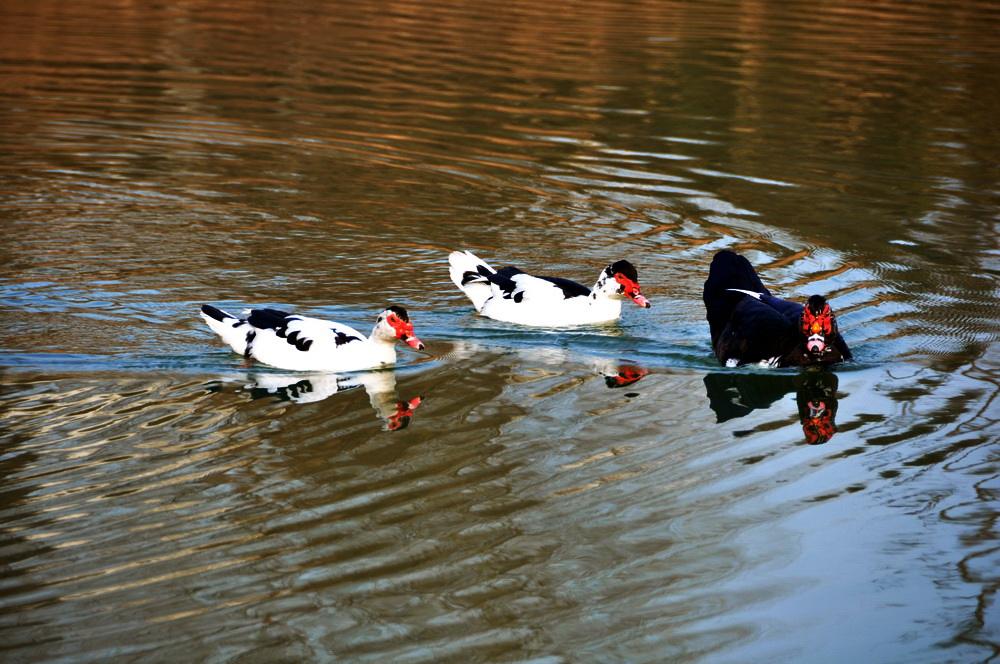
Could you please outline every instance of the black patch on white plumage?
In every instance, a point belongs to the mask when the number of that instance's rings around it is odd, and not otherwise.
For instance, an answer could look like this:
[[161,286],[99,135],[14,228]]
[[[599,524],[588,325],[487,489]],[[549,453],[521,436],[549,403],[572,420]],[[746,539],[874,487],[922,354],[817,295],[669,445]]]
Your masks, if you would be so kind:
[[[252,326],[261,329],[272,329],[276,331],[287,327],[288,319],[300,319],[287,312],[275,309],[263,308],[261,309],[252,309],[247,320]],[[284,336],[283,333],[278,336]]]
[[462,286],[466,285],[470,283],[478,283],[489,282],[489,276],[492,272],[483,265],[478,265],[475,271],[464,271],[462,278]]
[[336,330],[335,328],[330,328],[336,332],[335,339],[335,345],[340,346],[349,343],[353,341],[362,341],[359,337],[351,335],[346,334],[345,332]]
[[568,279],[555,277],[536,277],[549,282],[553,284],[561,290],[565,299],[582,296],[585,297],[591,295],[591,289],[577,282]]
[[205,304],[201,308],[201,312],[206,315],[219,322],[229,322],[233,328],[238,327],[244,323],[245,321],[223,311],[211,305]]
[[283,338],[290,344],[295,346],[298,351],[307,352],[314,342],[314,340],[300,337],[300,331],[296,330],[288,333],[288,324],[303,319],[299,316],[275,309],[253,309],[247,320],[252,326],[261,329],[272,329],[277,337]]
[[246,334],[246,345],[244,353],[244,357],[248,359],[251,357],[252,351],[252,343],[256,336],[255,330],[251,329]]
[[[506,299],[512,299],[516,303],[522,302],[524,297],[523,291],[514,279],[517,275],[525,274],[521,269],[508,265],[495,273],[485,273],[490,282],[498,286]],[[563,293],[564,299],[581,296],[585,297],[591,294],[591,290],[583,285],[568,279],[556,277],[535,276],[535,278],[551,283]]]
[[494,273],[490,273],[486,268],[480,265],[479,272],[502,291],[504,298],[511,299],[518,287],[513,279],[514,275],[523,274],[523,271],[513,266],[507,266]]

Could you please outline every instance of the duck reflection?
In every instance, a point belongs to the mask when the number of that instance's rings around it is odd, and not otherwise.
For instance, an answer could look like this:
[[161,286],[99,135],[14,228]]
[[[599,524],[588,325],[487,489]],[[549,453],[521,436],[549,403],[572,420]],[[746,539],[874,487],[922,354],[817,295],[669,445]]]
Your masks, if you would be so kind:
[[622,364],[612,367],[604,367],[599,370],[604,377],[606,386],[611,389],[624,387],[634,384],[650,373],[648,370],[640,366],[632,364]]
[[830,440],[837,431],[835,421],[838,404],[837,394],[838,380],[836,374],[823,370],[808,370],[796,374],[730,373],[710,373],[705,376],[704,381],[711,408],[716,414],[718,423],[744,416],[757,409],[766,409],[790,392],[795,392],[799,418],[807,444],[823,444]]
[[[604,358],[561,347],[551,347],[538,346],[506,350],[505,354],[517,358],[528,366],[551,366],[583,365],[604,378],[605,384],[610,389],[625,387],[636,383],[649,374],[649,370],[629,360]],[[467,361],[471,358],[482,355],[489,347],[472,341],[460,340],[452,343],[452,350],[444,356],[453,361]]]
[[374,371],[348,374],[316,373],[310,374],[280,374],[266,373],[251,375],[252,382],[245,385],[252,399],[270,398],[301,404],[318,402],[338,393],[363,388],[368,394],[372,406],[390,432],[406,428],[412,420],[415,409],[423,402],[420,396],[401,401],[397,394],[395,373],[391,371]]

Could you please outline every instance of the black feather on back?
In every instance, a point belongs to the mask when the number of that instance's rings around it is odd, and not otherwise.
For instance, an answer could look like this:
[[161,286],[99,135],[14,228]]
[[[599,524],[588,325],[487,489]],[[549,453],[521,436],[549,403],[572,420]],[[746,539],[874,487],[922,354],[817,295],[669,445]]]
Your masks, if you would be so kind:
[[591,289],[583,285],[569,279],[554,277],[536,277],[552,283],[562,291],[565,299],[578,296],[588,297],[591,293]]
[[300,351],[304,352],[309,350],[313,343],[313,339],[300,338],[300,332],[296,330],[288,333],[287,327],[289,322],[301,320],[300,317],[281,310],[264,308],[265,309],[253,309],[247,319],[251,326],[260,329],[272,329],[277,337],[285,339],[288,343],[293,345]]
[[485,275],[490,282],[498,286],[507,298],[511,297],[518,285],[513,281],[513,277],[519,274],[523,274],[523,271],[513,266],[507,266],[494,273],[488,273]]
[[263,308],[261,309],[252,309],[247,320],[252,326],[261,329],[275,329],[284,328],[287,324],[287,319],[293,315],[290,313],[276,309]]
[[[515,302],[520,302],[523,298],[522,293],[513,294],[519,285],[512,279],[519,274],[526,274],[521,270],[513,266],[507,266],[488,277],[490,281],[499,287],[506,297],[513,297]],[[586,286],[565,278],[530,275],[551,283],[561,290],[565,299],[577,296],[589,296],[591,292]]]

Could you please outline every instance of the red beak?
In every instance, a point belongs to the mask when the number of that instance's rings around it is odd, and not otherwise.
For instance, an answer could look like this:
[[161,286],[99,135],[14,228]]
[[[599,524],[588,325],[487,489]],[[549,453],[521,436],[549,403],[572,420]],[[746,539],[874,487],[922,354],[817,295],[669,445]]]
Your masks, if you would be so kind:
[[404,338],[405,343],[411,347],[418,350],[423,350],[425,346],[418,337],[410,335]]
[[632,296],[633,301],[639,306],[646,308],[650,308],[651,304],[649,300],[640,293],[637,293]]

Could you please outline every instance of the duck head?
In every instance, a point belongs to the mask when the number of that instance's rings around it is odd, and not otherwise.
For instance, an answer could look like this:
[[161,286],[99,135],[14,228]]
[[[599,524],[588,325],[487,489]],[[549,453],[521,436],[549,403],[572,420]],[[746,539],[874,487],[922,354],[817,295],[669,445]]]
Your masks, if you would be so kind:
[[603,271],[595,287],[595,292],[600,293],[606,297],[613,299],[630,299],[640,306],[646,308],[651,307],[651,303],[641,292],[636,269],[628,260],[619,260],[607,266]]
[[397,339],[418,350],[423,350],[424,344],[414,334],[414,328],[405,309],[397,305],[392,305],[379,314],[371,336],[384,341],[392,342]]
[[830,351],[834,336],[838,333],[836,321],[830,306],[822,296],[814,295],[809,298],[803,310],[800,320],[800,331],[808,356],[818,359],[822,358],[824,354]]

